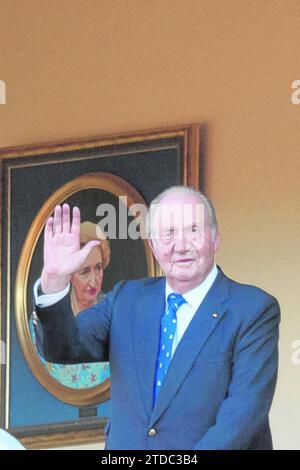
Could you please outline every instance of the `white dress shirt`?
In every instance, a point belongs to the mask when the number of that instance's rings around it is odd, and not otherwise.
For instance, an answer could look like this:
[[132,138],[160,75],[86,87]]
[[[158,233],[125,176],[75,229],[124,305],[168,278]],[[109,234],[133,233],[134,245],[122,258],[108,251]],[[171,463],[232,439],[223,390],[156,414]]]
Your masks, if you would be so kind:
[[[218,272],[217,266],[214,264],[213,268],[203,282],[199,285],[193,289],[182,295],[187,303],[181,305],[177,311],[177,325],[174,337],[172,348],[172,358],[182,337],[209,290],[215,280],[217,276]],[[166,299],[166,309],[167,307],[167,299],[168,295],[174,292],[166,281],[166,289],[165,293]]]
[[49,306],[53,305],[61,300],[67,295],[70,289],[70,282],[68,285],[64,290],[57,293],[51,294],[44,294],[40,295],[38,294],[38,290],[41,284],[41,278],[39,278],[36,282],[34,286],[34,295],[35,303],[38,307],[43,308],[49,307]]

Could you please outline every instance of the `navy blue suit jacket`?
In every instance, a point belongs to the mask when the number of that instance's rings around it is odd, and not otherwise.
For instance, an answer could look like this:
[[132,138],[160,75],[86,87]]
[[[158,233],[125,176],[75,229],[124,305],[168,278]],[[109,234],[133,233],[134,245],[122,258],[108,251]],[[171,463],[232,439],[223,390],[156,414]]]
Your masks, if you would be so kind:
[[176,350],[156,404],[153,409],[153,392],[156,362],[159,347],[160,321],[165,308],[165,278],[157,278],[119,283],[99,304],[83,312],[74,319],[69,302],[68,296],[53,306],[37,310],[43,329],[43,346],[45,358],[50,362],[73,363],[109,360],[111,372],[111,414],[107,432],[106,449],[272,449],[272,442],[268,417],[277,378],[279,306],[275,298],[255,287],[237,283],[225,276],[220,269],[217,277],[187,329]]

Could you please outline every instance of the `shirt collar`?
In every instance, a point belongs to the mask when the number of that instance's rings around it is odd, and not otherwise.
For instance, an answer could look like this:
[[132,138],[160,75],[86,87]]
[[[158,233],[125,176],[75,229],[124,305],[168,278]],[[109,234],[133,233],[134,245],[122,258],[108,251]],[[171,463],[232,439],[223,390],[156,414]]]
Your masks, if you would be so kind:
[[[198,309],[202,301],[208,292],[210,288],[215,280],[218,274],[218,268],[214,262],[213,268],[207,276],[202,283],[197,286],[183,295],[184,298],[191,307],[196,310]],[[166,300],[166,306],[167,302],[168,295],[174,292],[174,291],[170,286],[166,280],[165,296]]]

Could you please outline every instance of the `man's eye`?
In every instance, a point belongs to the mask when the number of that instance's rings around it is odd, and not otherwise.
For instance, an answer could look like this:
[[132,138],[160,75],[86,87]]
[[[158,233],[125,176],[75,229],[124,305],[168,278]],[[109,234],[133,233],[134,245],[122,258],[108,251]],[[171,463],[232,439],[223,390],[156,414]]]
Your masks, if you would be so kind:
[[194,234],[199,233],[200,229],[199,231],[199,227],[195,226],[192,226],[189,230],[189,232]]

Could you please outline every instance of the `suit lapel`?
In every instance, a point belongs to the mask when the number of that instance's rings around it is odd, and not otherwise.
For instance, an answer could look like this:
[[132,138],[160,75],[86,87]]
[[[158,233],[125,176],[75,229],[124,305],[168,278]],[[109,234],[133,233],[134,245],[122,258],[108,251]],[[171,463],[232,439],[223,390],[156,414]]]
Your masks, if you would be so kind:
[[155,376],[157,355],[158,355],[160,336],[160,321],[165,308],[165,279],[161,278],[152,282],[147,283],[144,288],[144,295],[138,299],[136,312],[135,323],[134,338],[135,360],[136,370],[143,400],[148,418],[151,416],[153,405],[153,392]]
[[[163,384],[150,420],[150,426],[152,426],[167,408],[186,376],[207,340],[223,317],[226,311],[224,302],[228,297],[228,280],[219,269],[218,276],[204,299],[183,336],[176,350]],[[153,374],[151,380],[155,380]],[[154,361],[154,370],[155,368],[155,359]],[[157,348],[159,347],[157,342]]]

